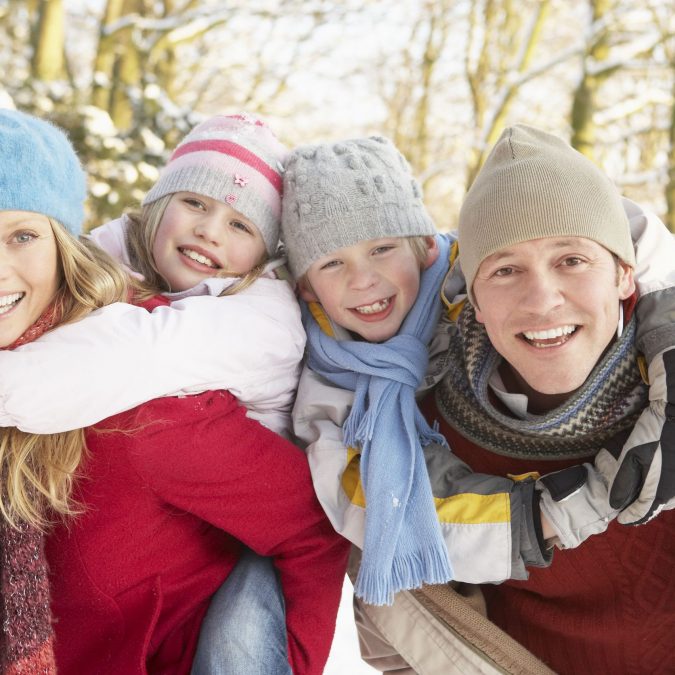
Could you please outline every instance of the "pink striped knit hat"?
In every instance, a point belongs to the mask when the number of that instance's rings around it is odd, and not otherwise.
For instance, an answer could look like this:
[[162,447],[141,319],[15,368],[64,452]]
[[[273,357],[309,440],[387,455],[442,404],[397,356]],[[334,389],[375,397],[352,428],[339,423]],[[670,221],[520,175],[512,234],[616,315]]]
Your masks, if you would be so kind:
[[141,202],[145,206],[168,194],[186,191],[203,195],[230,205],[257,226],[261,233],[269,254],[274,254],[278,245],[281,207],[283,163],[289,150],[280,143],[265,123],[249,114],[244,113],[230,116],[217,115],[196,126],[176,148],[156,183]]

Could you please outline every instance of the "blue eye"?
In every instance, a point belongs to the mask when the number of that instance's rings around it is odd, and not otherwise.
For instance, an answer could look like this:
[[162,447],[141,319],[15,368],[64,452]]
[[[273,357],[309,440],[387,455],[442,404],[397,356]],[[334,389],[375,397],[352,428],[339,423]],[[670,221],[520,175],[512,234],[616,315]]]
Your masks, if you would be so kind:
[[23,231],[15,234],[13,239],[19,244],[25,244],[31,242],[38,236],[31,232]]

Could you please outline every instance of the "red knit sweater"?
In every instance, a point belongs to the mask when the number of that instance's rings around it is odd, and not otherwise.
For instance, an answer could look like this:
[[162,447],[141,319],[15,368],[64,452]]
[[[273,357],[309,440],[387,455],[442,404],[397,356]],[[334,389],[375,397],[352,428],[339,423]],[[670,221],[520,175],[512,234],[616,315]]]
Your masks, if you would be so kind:
[[238,539],[260,554],[273,556],[281,575],[286,606],[290,662],[295,673],[321,674],[329,651],[346,563],[348,544],[334,532],[315,497],[306,458],[296,447],[245,416],[245,411],[227,392],[209,392],[196,396],[158,399],[106,420],[87,432],[88,457],[83,464],[73,497],[82,504],[83,513],[48,536],[46,547],[51,573],[56,656],[59,674],[68,675],[87,673],[126,675],[146,673],[189,674],[201,622],[210,598],[227,577],[238,559]]
[[[492,620],[561,675],[673,675],[675,667],[675,511],[668,511],[642,527],[625,527],[613,521],[605,533],[592,537],[576,549],[556,550],[550,568],[531,569],[528,581],[511,581],[498,585],[484,586],[489,615]],[[430,422],[438,418],[441,430],[455,453],[476,471],[500,475],[538,471],[542,474],[575,464],[579,461],[527,461],[504,457],[478,447],[449,426],[435,408],[432,395],[424,403],[426,417]]]

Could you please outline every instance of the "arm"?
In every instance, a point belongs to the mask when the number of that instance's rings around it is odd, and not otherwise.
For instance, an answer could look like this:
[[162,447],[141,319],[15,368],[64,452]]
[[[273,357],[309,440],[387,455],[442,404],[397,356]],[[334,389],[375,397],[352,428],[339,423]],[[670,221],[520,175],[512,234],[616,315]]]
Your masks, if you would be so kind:
[[618,469],[609,476],[613,481],[610,494],[611,505],[622,511],[617,519],[624,524],[642,524],[655,516],[661,509],[675,507],[675,265],[675,238],[654,214],[644,210],[628,200],[624,200],[624,206],[628,215],[635,244],[637,261],[635,276],[640,295],[636,310],[638,322],[637,345],[648,361],[649,405],[644,411],[618,457]]
[[35,341],[11,352],[0,351],[0,426],[15,426],[30,433],[53,433],[83,427],[157,397],[225,388],[237,396],[244,405],[258,411],[290,409],[304,346],[304,334],[296,301],[286,282],[261,278],[245,291],[229,297],[198,296],[177,301],[170,307],[158,307],[151,313],[141,308],[119,303],[97,310],[81,321],[56,328]]
[[229,395],[214,393],[201,396],[201,409],[209,409],[209,414],[190,427],[181,422],[194,400],[161,399],[152,403],[154,419],[177,420],[169,429],[160,431],[162,442],[152,444],[148,451],[137,455],[137,468],[160,498],[177,509],[191,513],[234,536],[260,555],[272,556],[280,575],[285,602],[290,664],[296,674],[320,675],[328,656],[346,567],[349,544],[334,532],[315,497],[305,456],[295,446],[244,416],[244,412]]
[[606,477],[608,470],[615,466],[615,462],[607,451],[603,450],[596,456],[595,465],[587,463],[570,467],[541,477],[537,482],[537,488],[540,493],[540,507],[544,537],[551,545],[555,544],[558,548],[575,548],[592,535],[600,534],[606,530],[610,521],[619,513],[608,504],[609,483]]
[[[550,553],[546,551],[540,529],[538,499],[533,480],[516,481],[506,478],[474,473],[446,447],[432,444],[425,448],[425,457],[442,532],[446,542],[455,579],[472,583],[496,582],[511,578],[527,578],[526,566],[546,566],[550,561]],[[301,378],[293,414],[294,430],[307,452],[315,491],[335,529],[362,549],[365,526],[365,499],[360,480],[359,451],[344,446],[341,429],[351,405],[352,393],[335,387],[305,367]]]

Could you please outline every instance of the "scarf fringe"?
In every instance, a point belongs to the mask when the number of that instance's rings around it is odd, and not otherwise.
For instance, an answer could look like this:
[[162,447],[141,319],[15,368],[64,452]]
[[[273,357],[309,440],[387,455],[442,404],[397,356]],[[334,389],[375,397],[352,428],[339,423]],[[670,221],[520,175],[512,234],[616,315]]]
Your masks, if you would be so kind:
[[[379,415],[350,415],[345,422],[343,429],[343,436],[347,446],[362,447],[371,441],[379,418]],[[419,440],[422,448],[433,442],[447,447],[447,440],[440,432],[437,420],[433,426],[429,425],[419,409],[415,406],[415,415],[414,419]],[[358,407],[356,401],[352,408]]]
[[419,588],[425,584],[444,584],[453,579],[447,551],[444,547],[442,550],[425,550],[409,556],[398,556],[393,559],[391,569],[386,573],[381,569],[370,566],[363,559],[358,574],[354,589],[355,595],[368,604],[377,605],[392,605],[394,601],[394,595],[400,591]]

